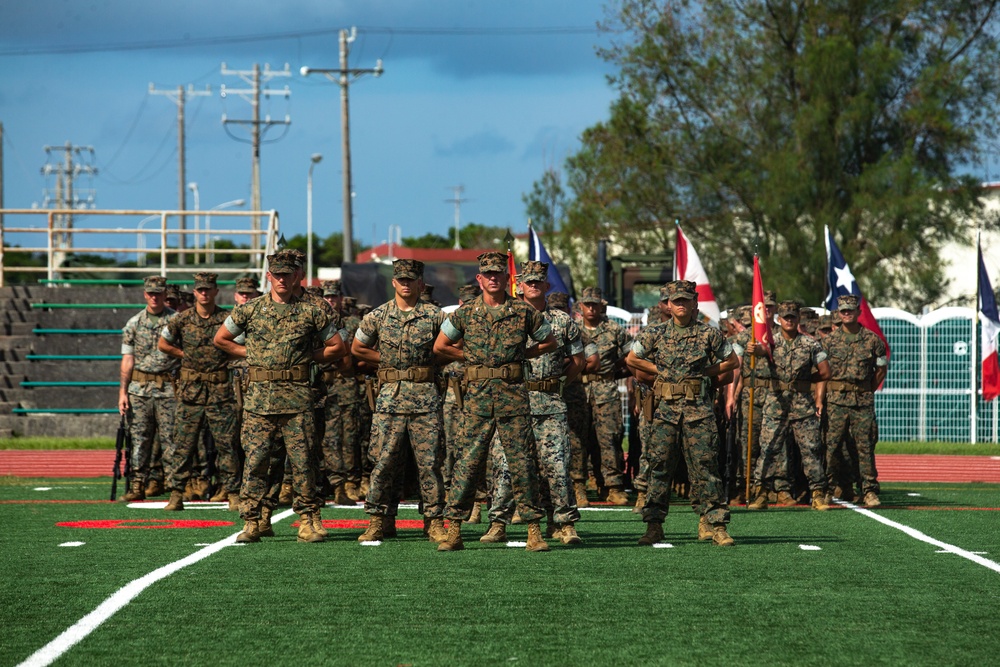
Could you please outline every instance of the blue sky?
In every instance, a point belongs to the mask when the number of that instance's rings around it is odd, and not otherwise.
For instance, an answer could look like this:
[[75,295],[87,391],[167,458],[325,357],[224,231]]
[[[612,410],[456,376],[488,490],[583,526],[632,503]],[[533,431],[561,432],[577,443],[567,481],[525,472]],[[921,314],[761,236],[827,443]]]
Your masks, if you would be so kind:
[[[46,161],[43,145],[91,145],[96,151],[97,178],[77,180],[78,187],[95,187],[97,208],[177,208],[176,103],[146,90],[211,85],[211,96],[194,98],[187,106],[187,181],[197,182],[202,210],[238,198],[250,199],[251,146],[228,137],[220,117],[250,118],[251,106],[237,96],[219,97],[220,86],[248,88],[239,78],[220,74],[223,61],[232,69],[250,70],[255,62],[280,70],[287,62],[294,76],[272,80],[272,88],[290,87],[291,96],[262,102],[262,112],[293,122],[284,138],[261,147],[263,209],[278,209],[286,236],[306,231],[306,177],[313,152],[324,156],[314,171],[314,226],[320,236],[342,229],[339,87],[320,76],[301,77],[299,67],[338,67],[337,30],[358,26],[349,66],[372,68],[380,57],[386,72],[381,78],[365,77],[350,86],[355,238],[367,245],[387,239],[389,225],[400,225],[403,236],[450,232],[454,214],[451,185],[465,185],[462,220],[526,231],[522,198],[547,165],[560,165],[577,147],[581,131],[606,117],[614,94],[605,77],[612,71],[594,52],[608,38],[595,27],[605,16],[605,3],[576,0],[481,2],[434,1],[314,2],[215,1],[34,0],[0,4],[0,121],[4,126],[5,207],[30,208],[54,182],[39,173]],[[170,48],[130,48],[159,43]]]

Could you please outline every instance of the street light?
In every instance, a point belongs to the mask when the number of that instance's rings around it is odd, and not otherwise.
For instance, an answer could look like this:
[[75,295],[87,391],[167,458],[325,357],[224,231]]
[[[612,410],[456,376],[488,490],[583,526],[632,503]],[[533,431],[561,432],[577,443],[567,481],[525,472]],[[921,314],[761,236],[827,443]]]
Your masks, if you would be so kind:
[[155,214],[146,217],[139,222],[136,229],[137,233],[137,266],[146,266],[147,260],[145,251],[146,247],[145,240],[145,236],[141,231],[146,223],[155,220],[161,219],[160,214]]
[[308,172],[307,187],[307,261],[306,284],[307,286],[311,285],[313,274],[313,226],[312,203],[313,181],[313,169],[322,159],[322,155],[318,153],[311,154],[311,160]]
[[[200,199],[198,185],[196,182],[190,182],[186,185],[193,193],[195,205],[195,211],[200,210]],[[195,218],[194,257],[196,265],[198,262],[198,256],[197,252],[199,239],[198,233],[199,229],[200,218],[196,214]],[[182,245],[186,246],[186,242]]]
[[[210,246],[214,251],[214,245],[211,240],[210,213],[214,211],[232,207],[241,207],[245,205],[245,200],[241,198],[223,203],[211,208],[206,214],[205,236],[207,240],[205,244],[206,248]],[[212,253],[206,253],[206,262],[210,264],[214,262],[214,252]]]

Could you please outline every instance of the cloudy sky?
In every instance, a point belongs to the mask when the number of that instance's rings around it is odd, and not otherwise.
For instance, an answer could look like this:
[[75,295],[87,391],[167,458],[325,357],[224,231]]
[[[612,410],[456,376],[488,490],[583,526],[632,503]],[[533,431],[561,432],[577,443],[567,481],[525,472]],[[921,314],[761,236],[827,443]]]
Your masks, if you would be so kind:
[[41,174],[43,165],[61,160],[61,154],[45,155],[44,145],[93,146],[97,177],[79,177],[77,187],[95,189],[98,209],[174,209],[178,204],[177,105],[165,96],[148,94],[151,82],[160,91],[193,84],[198,90],[210,85],[212,95],[193,98],[187,106],[187,182],[197,182],[201,209],[250,196],[251,152],[245,127],[222,127],[221,118],[250,119],[251,106],[237,95],[219,96],[220,86],[248,88],[238,77],[221,75],[223,61],[232,70],[251,70],[255,62],[280,71],[287,62],[293,75],[271,79],[272,91],[289,87],[292,95],[263,101],[261,113],[291,121],[291,126],[271,128],[261,152],[263,209],[277,209],[286,235],[305,232],[307,175],[312,153],[324,155],[314,171],[314,226],[321,237],[342,227],[339,87],[320,76],[301,77],[300,67],[338,67],[338,29],[357,26],[349,66],[368,69],[382,58],[385,73],[381,78],[363,77],[350,87],[355,238],[367,245],[387,239],[389,225],[399,225],[403,236],[450,232],[454,214],[452,186],[464,185],[462,221],[526,230],[522,198],[547,165],[558,165],[577,148],[581,131],[606,117],[614,92],[605,79],[611,71],[594,50],[608,39],[596,26],[607,15],[604,1],[572,0],[483,2],[433,1],[261,1],[33,0],[0,4],[0,121],[4,128],[4,203],[7,208],[39,206],[54,180]]

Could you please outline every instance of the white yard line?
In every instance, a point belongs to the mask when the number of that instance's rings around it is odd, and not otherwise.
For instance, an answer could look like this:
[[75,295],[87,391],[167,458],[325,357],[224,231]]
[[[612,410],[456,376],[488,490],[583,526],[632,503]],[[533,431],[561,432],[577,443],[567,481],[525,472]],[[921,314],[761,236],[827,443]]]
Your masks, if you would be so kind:
[[[202,560],[228,546],[235,544],[235,540],[239,533],[234,533],[226,538],[210,545],[184,558],[157,569],[144,576],[129,583],[117,591],[92,611],[25,660],[17,667],[43,667],[51,664],[75,645],[81,641],[151,585],[186,567]],[[293,511],[289,509],[271,518],[273,523],[292,515]]]
[[951,553],[960,556],[996,572],[1000,573],[1000,564],[979,555],[933,538],[918,530],[891,520],[877,513],[845,501],[834,499],[836,503],[886,525],[901,531],[915,539],[937,547],[943,551],[938,553]]

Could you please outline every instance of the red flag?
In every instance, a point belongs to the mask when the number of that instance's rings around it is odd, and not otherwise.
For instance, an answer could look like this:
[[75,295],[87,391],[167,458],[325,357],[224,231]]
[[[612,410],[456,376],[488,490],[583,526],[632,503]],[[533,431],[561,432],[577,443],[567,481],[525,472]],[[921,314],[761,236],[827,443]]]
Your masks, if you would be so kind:
[[679,221],[675,221],[677,236],[673,275],[674,280],[688,280],[696,283],[696,289],[699,312],[713,322],[718,323],[721,318],[721,314],[705,270],[694,247],[682,232]]
[[754,264],[752,302],[753,332],[754,338],[765,350],[770,358],[773,347],[772,323],[767,316],[767,309],[764,303],[764,291],[759,266],[758,258],[755,254]]
[[516,266],[512,250],[508,246],[507,257],[507,267],[509,275],[509,281],[508,290],[511,297],[516,297],[516,274],[517,276]]

